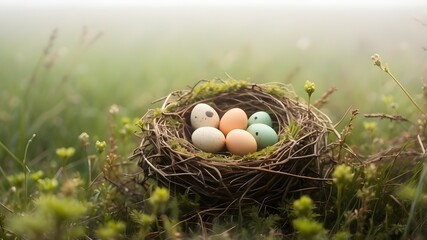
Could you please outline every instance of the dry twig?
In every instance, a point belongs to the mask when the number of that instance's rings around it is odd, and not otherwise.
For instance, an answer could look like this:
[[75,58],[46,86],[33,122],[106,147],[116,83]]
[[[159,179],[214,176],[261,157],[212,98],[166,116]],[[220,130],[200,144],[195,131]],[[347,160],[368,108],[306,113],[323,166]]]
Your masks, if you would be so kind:
[[317,100],[316,101],[313,105],[318,108],[319,108],[326,104],[327,103],[328,103],[329,96],[333,94],[333,93],[337,91],[337,89],[336,87],[332,87],[326,92]]
[[371,114],[364,114],[364,117],[369,118],[373,118],[388,119],[398,121],[408,121],[408,119],[401,115],[393,115],[381,113],[375,113]]

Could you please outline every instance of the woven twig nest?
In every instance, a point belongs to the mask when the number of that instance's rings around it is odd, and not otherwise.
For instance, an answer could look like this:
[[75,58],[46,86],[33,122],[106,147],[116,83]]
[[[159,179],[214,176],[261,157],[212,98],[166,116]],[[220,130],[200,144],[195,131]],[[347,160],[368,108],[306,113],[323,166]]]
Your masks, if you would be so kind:
[[[331,126],[329,118],[313,106],[309,107],[298,98],[289,86],[277,83],[257,84],[234,80],[214,80],[200,82],[188,90],[172,92],[165,98],[162,107],[155,109],[151,109],[141,118],[142,138],[141,145],[134,151],[141,156],[139,166],[143,169],[145,179],[153,178],[169,188],[175,193],[184,192],[192,192],[199,195],[201,204],[210,205],[221,203],[231,204],[249,200],[265,203],[281,200],[293,191],[312,190],[321,185],[318,184],[327,178],[320,156],[327,146],[326,136]],[[192,108],[199,103],[207,103],[215,109],[221,117],[230,108],[241,108],[249,115],[258,111],[266,111],[272,116],[274,125],[279,136],[279,142],[274,145],[254,153],[243,156],[233,155],[226,151],[214,154],[201,151],[194,146],[191,141],[192,130],[190,123],[190,116]]]

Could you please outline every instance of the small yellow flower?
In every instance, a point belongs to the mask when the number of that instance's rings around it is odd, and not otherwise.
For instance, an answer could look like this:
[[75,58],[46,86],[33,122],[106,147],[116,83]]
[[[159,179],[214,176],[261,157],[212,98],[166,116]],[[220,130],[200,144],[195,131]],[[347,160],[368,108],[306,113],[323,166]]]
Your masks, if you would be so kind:
[[377,122],[371,121],[364,121],[363,124],[365,130],[369,132],[374,132],[377,128]]
[[315,90],[315,83],[308,80],[307,80],[304,86],[305,91],[306,91],[309,96],[310,98],[312,94]]
[[106,143],[105,141],[101,141],[97,140],[95,144],[96,148],[98,152],[98,153],[102,153],[105,149],[106,147]]
[[128,117],[122,117],[121,121],[123,125],[129,124],[131,121],[132,120]]
[[56,149],[56,152],[57,156],[58,156],[63,159],[66,160],[72,157],[75,153],[75,148],[71,147],[66,148],[64,147]]
[[18,174],[8,176],[7,178],[9,182],[12,186],[16,186],[18,187],[22,186],[25,180],[25,174],[21,172],[22,173],[16,173]]
[[42,179],[38,179],[37,182],[37,186],[40,191],[45,192],[51,192],[57,188],[58,186],[58,182],[56,179],[52,178],[46,178]]
[[40,171],[35,172],[30,175],[30,178],[35,181],[39,180],[40,178],[41,180],[41,176],[42,178],[44,174],[43,171],[39,170]]
[[339,185],[343,186],[351,182],[354,176],[354,174],[350,166],[343,164],[337,166],[332,174],[333,180],[333,182]]

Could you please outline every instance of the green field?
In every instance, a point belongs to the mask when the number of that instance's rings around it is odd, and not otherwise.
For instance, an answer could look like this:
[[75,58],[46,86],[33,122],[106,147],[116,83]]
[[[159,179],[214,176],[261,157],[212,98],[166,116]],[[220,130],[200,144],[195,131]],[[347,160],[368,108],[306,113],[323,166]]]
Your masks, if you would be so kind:
[[[408,134],[413,134],[423,116],[388,75],[373,65],[370,57],[377,53],[425,112],[426,111],[427,41],[427,4],[413,4],[362,6],[353,7],[291,4],[247,5],[137,5],[100,6],[82,5],[17,5],[0,3],[0,140],[3,146],[0,150],[1,181],[0,186],[0,238],[53,239],[60,236],[64,239],[86,236],[108,239],[124,239],[147,236],[143,227],[131,222],[128,212],[135,210],[144,212],[145,206],[127,206],[125,211],[118,206],[127,200],[108,181],[89,183],[102,173],[103,164],[108,164],[106,151],[97,154],[96,141],[107,141],[107,150],[112,147],[110,138],[114,137],[119,162],[129,164],[127,158],[139,143],[139,138],[132,133],[136,128],[133,121],[142,117],[147,110],[159,106],[150,104],[175,90],[187,89],[201,80],[233,78],[258,83],[276,82],[290,83],[301,98],[307,99],[303,86],[307,79],[316,83],[316,90],[312,97],[314,101],[333,86],[338,89],[322,109],[335,124],[344,119],[336,128],[341,132],[348,122],[348,109],[359,109],[359,116],[354,120],[352,133],[345,141],[360,153],[361,158],[380,152]],[[344,222],[312,239],[330,236],[338,232],[347,232],[357,239],[379,236],[384,237],[421,237],[427,222],[425,181],[418,184],[426,158],[415,158],[406,171],[414,173],[412,178],[406,178],[396,185],[411,186],[414,192],[409,199],[396,201],[402,204],[403,218],[383,228],[383,235],[374,231],[372,225],[363,231],[350,224],[344,229]],[[296,237],[283,229],[272,218],[259,228],[238,224],[229,219],[208,234],[219,238],[230,227],[229,239],[250,236],[269,238]],[[56,229],[17,219],[20,212],[42,220],[43,206],[49,208],[58,199],[58,206],[68,205],[85,208],[85,213],[67,216],[60,220],[49,215],[57,225]],[[409,121],[404,122],[364,118],[363,114],[380,113],[405,116]],[[200,229],[182,224],[175,231],[187,237],[195,237],[204,234]],[[80,179],[71,197],[62,198],[68,179]],[[170,232],[163,214],[150,229],[153,233],[165,229]],[[425,128],[411,150],[420,152],[425,141],[426,133]],[[85,131],[91,139],[86,152],[82,146],[78,136]],[[57,153],[57,148],[70,147],[77,151],[69,158]],[[349,204],[356,200],[350,194],[357,192],[356,183],[346,196]],[[136,172],[135,162],[130,162],[133,167],[125,166],[121,171]],[[108,196],[102,204],[93,199],[97,192],[103,197]],[[31,179],[31,175],[39,170],[43,171],[43,177]],[[118,114],[108,113],[112,105],[118,105]],[[94,158],[90,175],[88,169],[88,156]],[[96,204],[108,208],[108,213],[95,208]],[[390,203],[380,202],[377,207],[391,207]],[[180,218],[172,213],[168,216],[173,222]],[[322,215],[315,220],[321,223],[328,219]],[[369,211],[376,224],[375,208]],[[27,180],[23,180],[26,167],[29,171]],[[367,126],[375,124],[373,134]],[[56,179],[58,185],[45,182]],[[358,207],[354,206],[346,206],[349,211]],[[150,196],[149,190],[142,198]]]

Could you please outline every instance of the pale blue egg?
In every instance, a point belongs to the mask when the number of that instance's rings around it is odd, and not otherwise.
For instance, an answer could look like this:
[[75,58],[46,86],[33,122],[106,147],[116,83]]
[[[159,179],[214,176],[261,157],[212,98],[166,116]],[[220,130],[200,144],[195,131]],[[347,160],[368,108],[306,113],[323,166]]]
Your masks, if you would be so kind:
[[251,125],[257,123],[261,123],[267,125],[271,127],[273,126],[271,117],[270,116],[267,112],[262,111],[258,111],[251,115],[248,120],[248,124]]
[[276,132],[275,132],[273,128],[265,124],[259,123],[254,123],[247,128],[247,131],[253,135],[257,143],[258,149],[259,150],[260,150],[268,146],[269,146],[273,145],[278,142],[278,136]]

